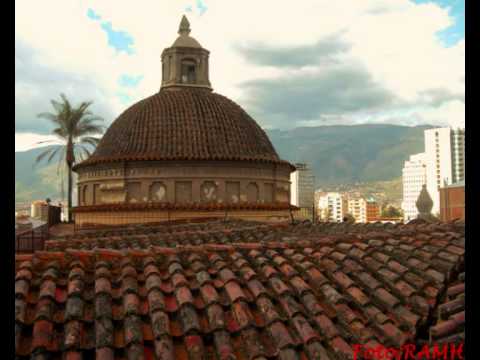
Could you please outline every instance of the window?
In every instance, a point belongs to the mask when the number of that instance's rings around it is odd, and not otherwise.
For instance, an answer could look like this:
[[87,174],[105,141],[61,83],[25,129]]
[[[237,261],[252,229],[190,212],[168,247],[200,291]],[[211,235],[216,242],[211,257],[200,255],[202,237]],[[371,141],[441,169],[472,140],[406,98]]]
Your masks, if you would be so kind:
[[182,60],[181,67],[181,82],[187,84],[192,84],[196,82],[196,65],[194,60]]

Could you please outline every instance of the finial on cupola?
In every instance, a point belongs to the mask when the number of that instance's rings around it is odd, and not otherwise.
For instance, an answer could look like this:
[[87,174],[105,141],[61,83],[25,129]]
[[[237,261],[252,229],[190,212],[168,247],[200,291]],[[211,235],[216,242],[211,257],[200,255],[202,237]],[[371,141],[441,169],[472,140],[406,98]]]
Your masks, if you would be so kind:
[[183,15],[181,20],[178,32],[179,35],[189,35],[191,31],[190,26],[190,24],[186,16],[184,15]]

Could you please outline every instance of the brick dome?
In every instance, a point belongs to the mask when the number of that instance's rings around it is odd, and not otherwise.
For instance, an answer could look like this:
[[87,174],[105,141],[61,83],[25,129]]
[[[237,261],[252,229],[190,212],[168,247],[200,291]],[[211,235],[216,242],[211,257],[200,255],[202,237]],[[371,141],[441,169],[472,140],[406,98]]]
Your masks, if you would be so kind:
[[238,105],[226,97],[201,88],[163,89],[158,93],[135,104],[122,113],[112,124],[105,134],[91,157],[77,166],[91,165],[103,162],[144,160],[235,160],[286,163],[280,159],[266,134],[254,120]]

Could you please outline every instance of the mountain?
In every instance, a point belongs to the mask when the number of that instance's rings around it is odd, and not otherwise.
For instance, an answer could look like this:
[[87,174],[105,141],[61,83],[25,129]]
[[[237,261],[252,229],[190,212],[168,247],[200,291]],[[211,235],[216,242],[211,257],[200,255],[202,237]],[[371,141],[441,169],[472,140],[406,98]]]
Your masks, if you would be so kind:
[[358,182],[388,181],[401,176],[404,163],[410,155],[424,151],[424,131],[432,126],[421,126],[413,127],[389,125],[364,124],[366,125],[340,126],[326,126],[297,128],[290,130],[266,130],[280,157],[291,162],[305,162],[310,165],[314,173],[317,186],[341,184],[350,184]]
[[57,164],[53,162],[48,165],[45,160],[35,165],[35,158],[49,147],[42,147],[26,151],[15,152],[15,202],[30,202],[39,199],[43,200],[48,197],[52,199],[56,199],[60,197],[60,180],[57,174]]
[[[308,162],[312,168],[316,179],[316,186],[334,186],[340,184],[367,183],[397,179],[401,176],[404,163],[410,155],[424,151],[423,131],[432,126],[422,126],[412,127],[392,125],[356,125],[352,126],[326,126],[302,128],[297,128],[290,130],[266,130],[280,157],[291,162]],[[55,199],[60,197],[60,181],[56,171],[56,164],[47,165],[43,162],[33,167],[35,159],[45,148],[38,148],[32,150],[15,153],[15,194],[17,202],[23,201],[27,202],[48,197]]]

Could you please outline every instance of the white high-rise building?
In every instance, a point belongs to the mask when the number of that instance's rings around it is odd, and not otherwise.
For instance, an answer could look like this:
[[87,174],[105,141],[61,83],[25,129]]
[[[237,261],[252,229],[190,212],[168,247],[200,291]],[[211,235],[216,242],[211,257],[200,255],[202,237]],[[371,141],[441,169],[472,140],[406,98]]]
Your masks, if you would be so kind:
[[342,194],[335,192],[328,192],[320,197],[318,206],[320,214],[322,221],[342,222],[344,216],[346,212],[346,202],[343,198]]
[[306,164],[300,163],[295,163],[296,170],[290,174],[291,187],[290,188],[291,204],[292,204],[301,208],[306,208],[311,209],[314,204],[314,177],[310,168]]
[[432,215],[436,215],[440,213],[440,201],[439,188],[465,179],[465,149],[464,145],[465,129],[453,129],[448,127],[446,128],[438,128],[425,130],[425,147],[426,179],[427,189],[433,201]]
[[416,205],[416,202],[422,188],[422,185],[426,183],[426,153],[418,153],[420,154],[411,155],[409,159],[405,163],[402,173],[403,191],[403,199],[401,207],[404,213],[404,220],[407,221],[417,218],[418,212]]

